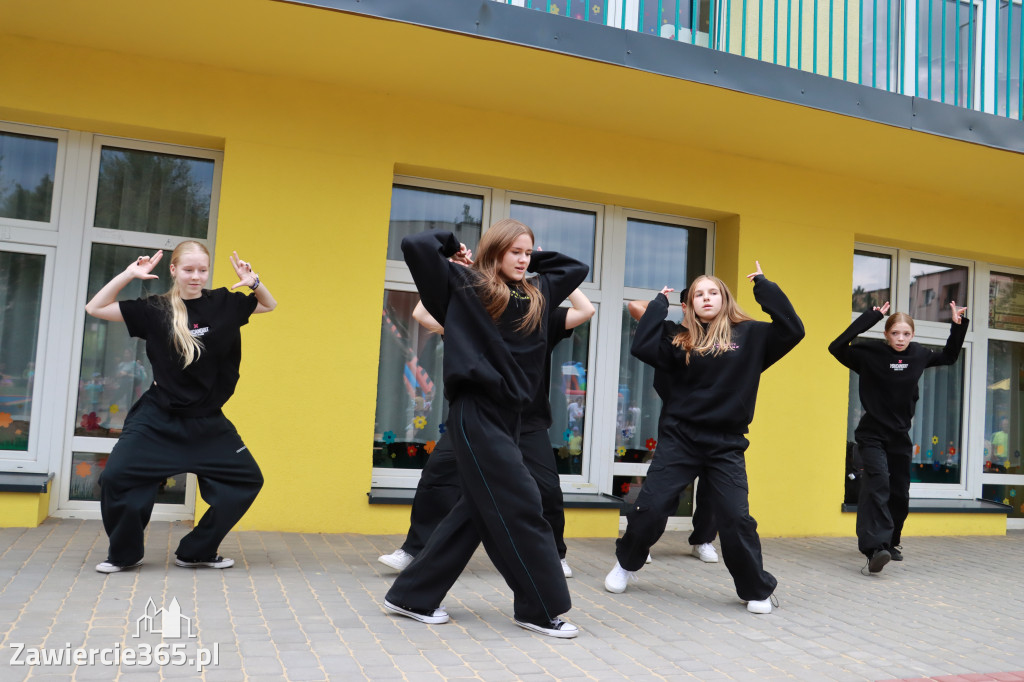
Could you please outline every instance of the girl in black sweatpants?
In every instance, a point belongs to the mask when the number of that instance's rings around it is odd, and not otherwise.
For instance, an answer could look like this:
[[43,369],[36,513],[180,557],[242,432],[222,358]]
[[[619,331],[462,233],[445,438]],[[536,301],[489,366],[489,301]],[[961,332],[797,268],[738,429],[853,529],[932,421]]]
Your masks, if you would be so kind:
[[[533,252],[533,234],[524,224],[507,218],[490,227],[480,242],[478,257],[470,270],[465,249],[450,232],[429,231],[405,238],[401,246],[426,310],[445,327],[444,381],[450,408],[447,427],[456,456],[462,496],[416,558],[398,577],[384,599],[387,610],[428,623],[444,623],[449,617],[439,605],[481,542],[514,593],[514,622],[527,629],[557,637],[574,637],[578,629],[558,617],[572,606],[549,523],[544,519],[537,485],[527,469],[518,443],[522,410],[530,403],[541,381],[547,349],[548,309],[564,300],[586,277],[588,266],[552,251]],[[527,268],[540,276],[525,282]]]
[[131,408],[121,434],[100,477],[102,519],[110,541],[107,559],[95,567],[100,573],[115,573],[142,563],[145,533],[160,485],[169,476],[187,472],[196,474],[200,493],[210,508],[177,546],[175,564],[187,568],[228,568],[235,562],[218,555],[219,544],[251,505],[264,482],[254,458],[221,408],[234,392],[241,358],[240,329],[253,313],[271,312],[277,303],[249,265],[234,253],[230,260],[240,280],[230,289],[246,286],[254,292],[248,296],[225,289],[205,290],[211,261],[205,245],[188,240],[175,247],[170,260],[171,289],[168,294],[118,302],[117,295],[132,279],[156,279],[152,271],[161,260],[164,252],[139,258],[97,292],[85,308],[89,314],[104,320],[125,322],[130,336],[146,339],[146,353],[153,369],[154,383]]
[[640,493],[628,516],[627,530],[616,546],[617,563],[604,581],[607,591],[623,593],[632,574],[642,568],[652,545],[661,537],[667,518],[678,505],[678,496],[698,476],[709,489],[713,512],[718,525],[724,561],[733,578],[739,597],[753,613],[769,613],[776,579],[763,568],[760,544],[754,519],[750,516],[744,455],[748,442],[744,435],[751,421],[761,372],[781,358],[804,337],[803,325],[780,288],[764,277],[759,266],[748,278],[754,282],[754,297],[773,320],[769,323],[754,321],[739,309],[726,286],[717,278],[703,275],[690,284],[682,328],[665,322],[668,310],[667,287],[649,304],[636,330],[631,353],[642,361],[671,374],[670,392],[661,414],[657,448]]
[[919,395],[918,382],[927,367],[954,364],[958,359],[970,321],[964,315],[966,308],[959,308],[951,301],[951,333],[942,351],[933,351],[913,341],[914,321],[907,313],[893,313],[885,323],[885,341],[868,339],[856,344],[851,343],[857,336],[867,331],[885,316],[890,307],[888,303],[865,312],[829,345],[829,352],[845,366],[859,374],[859,392],[864,412],[855,434],[862,474],[857,509],[858,548],[867,558],[869,573],[878,573],[891,559],[902,560],[900,548],[902,529],[908,514],[912,446],[909,432]]

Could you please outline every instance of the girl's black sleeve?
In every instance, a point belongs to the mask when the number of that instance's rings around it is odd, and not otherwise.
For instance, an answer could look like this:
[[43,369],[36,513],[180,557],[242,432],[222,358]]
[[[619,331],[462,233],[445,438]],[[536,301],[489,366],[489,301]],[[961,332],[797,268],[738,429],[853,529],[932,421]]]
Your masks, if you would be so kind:
[[928,359],[927,366],[953,365],[959,357],[967,331],[969,321],[967,317],[962,317],[960,324],[951,323],[950,334],[942,351],[938,352],[932,352]]
[[754,287],[753,291],[755,299],[772,319],[765,354],[763,369],[769,367],[791,350],[804,338],[805,332],[803,324],[789,300],[778,285],[761,275],[754,277]]
[[852,370],[858,371],[859,367],[850,343],[859,335],[869,330],[885,316],[880,311],[869,310],[853,321],[847,329],[828,346],[829,352],[842,364]]
[[549,301],[549,306],[557,306],[563,301],[585,280],[589,270],[589,266],[575,259],[560,253],[552,251],[533,251],[528,271],[535,272],[544,277],[547,282]]
[[418,290],[424,308],[437,320],[445,320],[450,292],[450,268],[463,266],[453,266],[447,259],[459,251],[461,245],[452,232],[429,230],[405,237],[401,244],[404,257]]
[[664,294],[659,293],[648,305],[646,310],[638,323],[630,349],[631,354],[643,362],[657,369],[672,371],[673,367],[673,355],[670,341],[664,336],[665,322],[669,307],[669,301]]

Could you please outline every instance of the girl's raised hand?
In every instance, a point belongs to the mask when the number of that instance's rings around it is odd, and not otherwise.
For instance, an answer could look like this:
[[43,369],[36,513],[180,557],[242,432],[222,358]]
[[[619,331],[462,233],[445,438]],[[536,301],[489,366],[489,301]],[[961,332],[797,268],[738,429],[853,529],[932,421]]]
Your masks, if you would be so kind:
[[452,262],[462,265],[469,266],[473,264],[472,251],[464,244],[460,244],[460,250],[449,259]]
[[882,312],[883,316],[887,314],[890,308],[890,302],[886,301],[881,307],[875,306],[871,310]]
[[950,302],[952,314],[952,321],[956,324],[961,324],[963,315],[966,313],[967,308],[965,307],[958,308],[954,300]]
[[757,268],[755,272],[747,275],[747,279],[751,281],[757,276],[763,274],[759,261],[754,260]]
[[162,259],[163,254],[163,250],[158,250],[152,257],[148,256],[140,256],[125,269],[133,278],[142,279],[158,279],[158,276],[151,272]]
[[240,280],[229,288],[232,290],[243,286],[252,287],[258,280],[258,276],[253,271],[250,263],[243,260],[238,256],[237,251],[233,251],[230,260],[235,271]]
[[675,291],[675,289],[667,286],[664,286],[660,292],[661,294],[666,296],[667,298],[667,294]]

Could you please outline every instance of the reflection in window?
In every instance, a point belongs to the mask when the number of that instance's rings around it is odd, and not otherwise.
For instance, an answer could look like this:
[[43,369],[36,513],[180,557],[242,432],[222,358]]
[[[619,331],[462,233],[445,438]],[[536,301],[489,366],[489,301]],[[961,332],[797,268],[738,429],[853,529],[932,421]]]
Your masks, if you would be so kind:
[[[641,3],[642,10],[639,17],[638,31],[667,38],[674,38],[680,41],[697,44],[705,47],[709,46],[711,0],[697,0],[697,2]],[[693,35],[692,29],[693,25],[692,14],[695,8],[697,12],[697,36]]]
[[975,74],[976,42],[982,28],[978,22],[977,4],[960,0],[943,0],[930,12],[919,4],[917,43],[917,95],[930,99],[964,107],[972,107],[974,103],[974,91],[977,87]]
[[984,461],[984,472],[991,473],[1024,474],[1021,455],[1021,438],[1024,425],[1024,343],[990,340],[988,344],[988,358],[987,362]]
[[957,301],[961,306],[966,303],[968,295],[968,268],[921,260],[910,260],[910,309],[908,313],[916,320],[949,323],[951,318],[950,302]]
[[0,251],[0,451],[27,451],[28,447],[33,390],[35,376],[45,260],[43,255]]
[[[152,383],[152,369],[145,352],[145,341],[130,337],[124,322],[108,322],[87,315],[84,329],[75,428],[75,436],[106,437],[115,438],[120,435],[129,408]],[[92,246],[87,296],[88,301],[101,288],[142,252],[139,248],[96,243]],[[153,271],[160,279],[150,280],[133,279],[119,294],[118,300],[129,300],[166,292],[170,277],[168,268],[169,258],[164,258]]]
[[891,256],[862,251],[854,251],[852,312],[860,313],[876,307],[880,307],[886,302],[891,300],[891,275],[892,265]]
[[[964,353],[962,352],[955,365],[933,367],[925,370],[918,384],[919,398],[909,435],[912,442],[912,482],[959,484],[962,460],[962,420],[964,400]],[[859,375],[851,370],[849,388],[849,405],[847,438],[848,444],[855,442],[854,432],[863,413],[859,395]],[[934,351],[942,351],[941,345],[922,344]]]
[[998,502],[1006,505],[1010,508],[1007,514],[1007,519],[1019,519],[1024,518],[1024,485],[983,484],[982,489],[982,499]]
[[625,286],[656,290],[668,286],[680,291],[706,271],[707,233],[702,229],[631,219],[627,221],[626,267]]
[[[621,516],[627,515],[630,507],[637,499],[645,479],[645,476],[614,476],[612,494],[622,499],[624,503],[620,511]],[[690,484],[684,490],[680,496],[678,508],[670,515],[689,517],[693,515],[694,499],[694,485]]]
[[552,416],[552,425],[549,430],[549,438],[556,456],[557,469],[560,474],[581,474],[583,470],[586,399],[588,372],[588,354],[591,325],[589,321],[575,328],[572,336],[559,342],[552,353],[549,398]]
[[[77,501],[100,501],[99,477],[106,465],[109,455],[105,454],[78,452],[72,452],[72,473],[70,479],[69,499]],[[187,474],[182,473],[168,478],[160,484],[156,499],[156,503],[171,504],[185,504]]]
[[591,268],[585,281],[592,282],[597,221],[597,214],[593,212],[519,202],[511,202],[510,217],[527,225],[534,231],[535,245],[543,249],[561,252],[585,263]]
[[373,467],[421,469],[444,429],[443,421],[447,416],[447,407],[443,395],[442,361],[443,357],[443,340],[440,335],[427,331],[413,319],[412,312],[419,299],[417,292],[385,291],[382,315],[373,453]]
[[58,145],[55,139],[0,132],[0,218],[7,218],[43,222],[50,221]]
[[105,147],[101,151],[94,223],[96,227],[148,233],[156,233],[205,240],[209,227],[215,164],[213,160],[195,158],[137,150]]
[[1024,43],[1021,38],[1023,6],[1016,0],[999,0],[996,21],[996,31],[997,53],[996,58],[995,113],[1012,118],[1021,119],[1021,77],[1022,51]]
[[863,28],[861,35],[860,61],[861,83],[895,92],[900,89],[897,74],[902,37],[899,28],[903,9],[899,0],[895,2],[889,1],[867,0],[861,4]]
[[990,276],[989,289],[989,328],[994,329],[1013,331],[1024,331],[1024,276],[998,273],[993,272]]
[[394,184],[392,192],[387,259],[403,261],[401,242],[404,237],[428,230],[439,230],[452,232],[459,241],[475,251],[480,238],[484,203],[482,196]]

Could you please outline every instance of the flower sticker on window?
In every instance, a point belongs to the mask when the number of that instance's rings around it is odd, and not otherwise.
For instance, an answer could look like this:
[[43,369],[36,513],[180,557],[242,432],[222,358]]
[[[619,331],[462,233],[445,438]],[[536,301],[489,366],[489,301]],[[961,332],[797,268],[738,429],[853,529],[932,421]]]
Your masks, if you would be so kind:
[[392,431],[384,431],[382,438],[383,442],[390,445],[395,442],[396,438],[396,434]]
[[112,404],[109,408],[109,412],[111,415],[116,414],[118,413],[120,408],[118,404]]
[[625,456],[626,452],[626,448],[622,446],[621,446],[617,448],[616,449],[616,454],[621,457],[621,456]]
[[432,440],[427,442],[423,445],[424,449],[428,454],[432,454],[436,446],[436,442]]
[[567,428],[563,433],[563,440],[568,441],[569,441],[572,436],[573,435],[572,430]]
[[413,423],[416,428],[421,430],[426,427],[427,423],[427,419],[422,416],[418,416],[414,418]]
[[630,490],[631,484],[628,482],[621,484],[621,490],[623,494],[628,494],[629,490]]
[[82,478],[88,477],[92,472],[92,466],[87,462],[79,462],[75,468],[75,474]]
[[445,423],[441,423],[440,425],[439,423],[438,429],[439,433],[444,434],[446,431],[446,425]]
[[933,436],[932,439],[932,443],[933,445],[938,443],[939,441],[938,436]]
[[412,445],[408,446],[407,447],[407,453],[409,457],[413,457],[417,455],[418,449],[416,446]]
[[95,412],[91,412],[83,415],[80,423],[82,427],[87,430],[94,430],[98,429],[100,425],[100,421]]
[[13,422],[11,414],[3,411],[0,415],[0,428],[6,428],[10,426]]
[[656,449],[657,441],[653,438],[648,438],[645,443],[646,447],[649,451],[653,451]]

